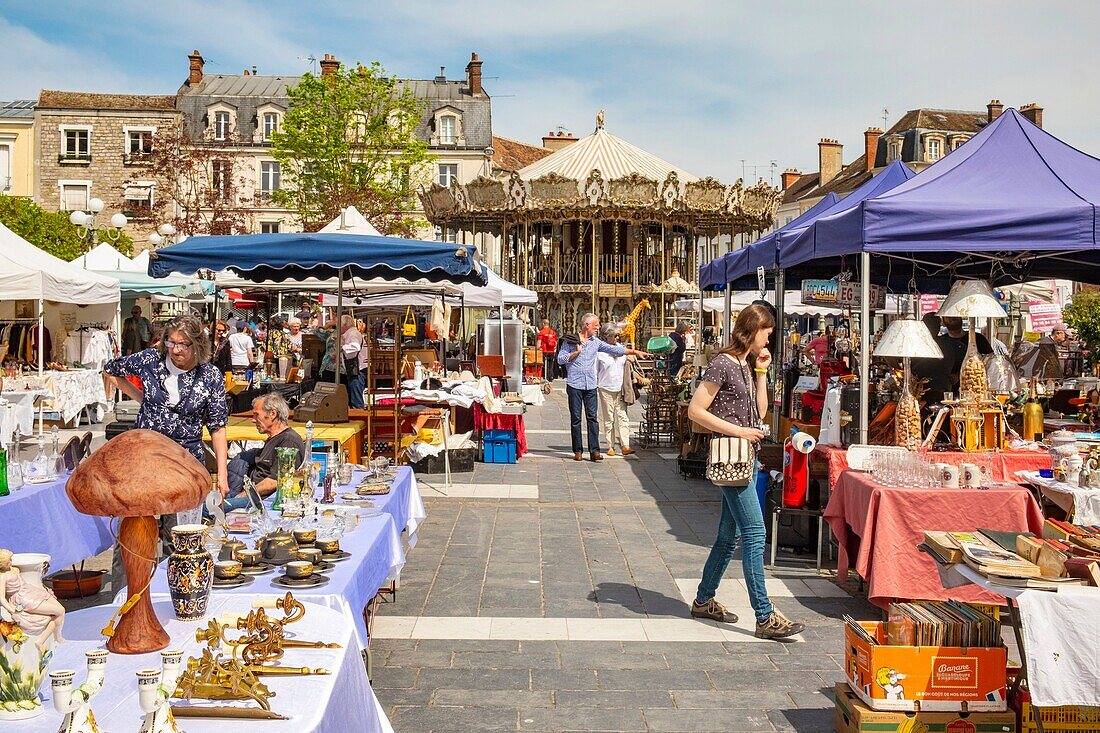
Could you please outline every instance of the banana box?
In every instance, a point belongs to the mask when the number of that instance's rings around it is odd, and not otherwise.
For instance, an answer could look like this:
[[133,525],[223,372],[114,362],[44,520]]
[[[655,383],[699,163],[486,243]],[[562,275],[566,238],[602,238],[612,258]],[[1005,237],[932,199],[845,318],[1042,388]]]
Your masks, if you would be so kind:
[[866,705],[873,709],[905,712],[916,711],[976,711],[999,712],[1007,710],[1006,687],[1007,651],[1006,647],[952,647],[887,645],[885,623],[860,621],[860,626],[879,643],[873,645],[850,626],[845,626],[845,672],[852,689]]
[[897,712],[872,710],[864,704],[847,683],[836,683],[835,692],[835,733],[1016,733],[1017,729],[1015,713],[1011,711],[999,712]]

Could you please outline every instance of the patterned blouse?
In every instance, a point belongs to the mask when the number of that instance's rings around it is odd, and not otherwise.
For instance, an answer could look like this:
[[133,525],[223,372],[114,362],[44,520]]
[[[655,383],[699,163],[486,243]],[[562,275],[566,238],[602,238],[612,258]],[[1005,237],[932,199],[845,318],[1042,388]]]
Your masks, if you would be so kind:
[[134,427],[154,430],[177,442],[205,465],[202,443],[202,434],[204,425],[211,433],[227,424],[229,416],[223,376],[214,365],[208,362],[202,363],[179,376],[180,401],[175,405],[170,405],[165,382],[170,376],[164,356],[155,349],[151,348],[131,355],[112,360],[105,365],[104,370],[107,374],[120,377],[138,376],[142,381],[144,395]]
[[708,410],[712,414],[735,425],[743,427],[757,427],[759,422],[757,418],[755,385],[750,376],[753,372],[753,368],[739,363],[727,354],[721,354],[713,358],[702,377],[703,380],[717,384],[719,389]]

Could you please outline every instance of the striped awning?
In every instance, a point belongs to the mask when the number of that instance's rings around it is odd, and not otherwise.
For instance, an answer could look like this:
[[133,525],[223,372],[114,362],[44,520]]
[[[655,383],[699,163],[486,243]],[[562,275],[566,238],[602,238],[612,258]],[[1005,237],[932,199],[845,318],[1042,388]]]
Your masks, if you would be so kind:
[[608,132],[601,126],[592,134],[520,170],[517,174],[525,181],[533,180],[552,173],[583,182],[594,169],[598,169],[606,180],[624,177],[634,173],[659,182],[665,180],[670,172],[675,172],[681,182],[696,181],[698,177],[659,158]]

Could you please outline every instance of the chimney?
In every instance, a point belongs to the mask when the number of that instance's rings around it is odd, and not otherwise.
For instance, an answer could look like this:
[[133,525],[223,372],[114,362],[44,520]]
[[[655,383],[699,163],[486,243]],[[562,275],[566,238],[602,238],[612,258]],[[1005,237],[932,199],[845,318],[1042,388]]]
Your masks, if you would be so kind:
[[439,73],[434,79],[434,82],[438,84],[442,84],[446,83],[447,79],[445,73],[445,67],[441,65]]
[[482,63],[476,52],[471,54],[471,59],[466,67],[468,87],[472,96],[477,97],[484,96],[484,90],[482,84]]
[[1020,108],[1020,114],[1038,127],[1042,128],[1042,122],[1043,108],[1034,102]]
[[326,53],[320,62],[321,74],[322,79],[327,79],[331,78],[335,75],[339,68],[340,63],[333,54]]
[[555,151],[562,149],[578,140],[571,132],[559,130],[549,132],[542,139],[542,147]]
[[188,56],[189,60],[189,71],[188,86],[195,86],[201,83],[203,79],[203,74],[204,60],[199,51],[195,49],[192,54]]
[[824,138],[819,141],[819,185],[823,186],[835,178],[842,168],[842,158],[843,146],[837,140]]
[[796,169],[789,168],[782,172],[781,180],[782,190],[787,190],[801,177],[802,173]]
[[882,129],[875,127],[871,127],[864,132],[865,140],[866,171],[870,171],[875,168],[877,155],[878,141],[884,133]]
[[1003,105],[1000,100],[994,99],[987,104],[987,123],[990,123],[998,117],[1003,111]]

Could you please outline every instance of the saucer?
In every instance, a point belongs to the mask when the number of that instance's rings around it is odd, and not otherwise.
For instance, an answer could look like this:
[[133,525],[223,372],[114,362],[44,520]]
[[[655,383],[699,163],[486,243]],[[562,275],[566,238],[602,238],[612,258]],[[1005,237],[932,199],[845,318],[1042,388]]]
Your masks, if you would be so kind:
[[252,583],[255,578],[248,576],[242,575],[235,578],[223,580],[215,577],[212,583],[212,588],[229,588],[229,589],[242,587]]
[[314,572],[326,572],[336,567],[334,562],[322,560],[321,562],[314,562]]
[[251,576],[257,576],[266,574],[274,571],[275,566],[267,562],[260,562],[255,565],[249,566],[245,566],[241,569],[243,574]]
[[291,588],[313,588],[321,586],[329,582],[329,577],[315,573],[306,578],[298,579],[289,578],[285,575],[279,575],[271,580],[272,585]]
[[351,557],[351,553],[346,551],[341,550],[340,552],[332,554],[322,554],[321,559],[327,562],[339,562]]

